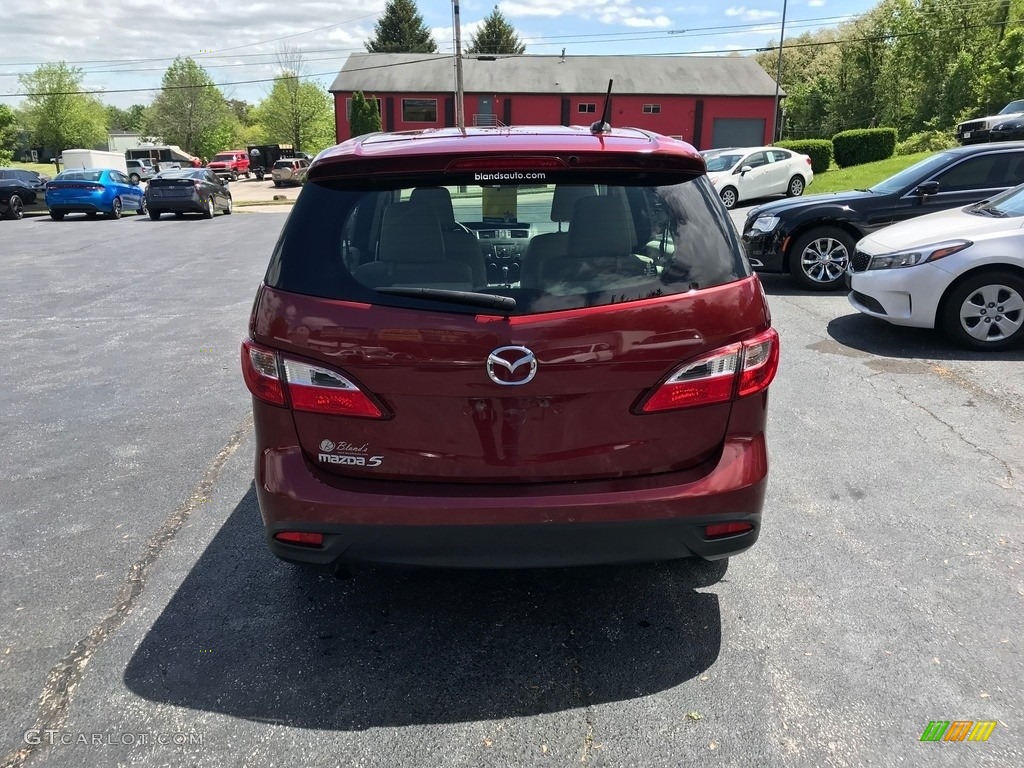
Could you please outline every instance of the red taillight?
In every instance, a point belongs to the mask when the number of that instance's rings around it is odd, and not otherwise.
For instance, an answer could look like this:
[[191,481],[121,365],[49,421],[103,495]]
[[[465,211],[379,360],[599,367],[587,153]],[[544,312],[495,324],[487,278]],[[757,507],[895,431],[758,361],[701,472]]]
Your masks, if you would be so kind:
[[705,534],[706,538],[714,538],[745,533],[753,530],[753,525],[745,522],[733,522],[729,523],[714,524],[705,526]]
[[384,415],[379,407],[350,380],[337,372],[288,358],[283,358],[285,377],[293,410],[368,418],[380,418]]
[[249,390],[255,397],[270,404],[283,406],[285,402],[283,387],[278,374],[276,352],[256,346],[250,339],[242,342],[241,355],[241,361],[243,376]]
[[812,165],[812,160],[808,155],[805,159],[806,163],[810,166]]
[[323,535],[319,533],[292,531],[285,531],[274,534],[274,538],[279,541],[290,544],[315,547],[323,546]]
[[644,404],[643,412],[648,413],[728,401],[732,398],[738,365],[742,350],[741,344],[735,344],[717,351],[713,354],[688,363],[671,376]]
[[743,397],[761,392],[769,386],[777,373],[779,361],[779,337],[775,329],[770,329],[752,339],[743,342],[744,350],[743,364],[740,374],[737,397]]
[[748,340],[721,348],[679,368],[642,405],[642,412],[647,413],[720,403],[755,394],[767,388],[777,372],[779,357],[778,334],[772,328]]

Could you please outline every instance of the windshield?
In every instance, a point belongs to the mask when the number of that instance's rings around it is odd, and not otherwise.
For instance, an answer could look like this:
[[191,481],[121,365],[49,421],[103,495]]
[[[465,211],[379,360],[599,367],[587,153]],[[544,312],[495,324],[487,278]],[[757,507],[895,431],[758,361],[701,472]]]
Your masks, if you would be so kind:
[[215,156],[211,162],[231,162],[235,159],[234,155],[228,154],[220,154]]
[[91,171],[75,170],[73,171],[64,171],[57,175],[54,180],[65,181],[87,181],[94,182],[99,181],[102,175],[102,171]]
[[727,154],[719,154],[707,159],[706,164],[708,172],[720,172],[729,170],[733,168],[737,162],[741,159],[742,155],[729,153]]
[[939,153],[928,157],[869,188],[871,192],[883,194],[897,193],[906,188],[921,182],[929,176],[950,162],[952,158],[948,153]]
[[1024,184],[1006,191],[986,201],[981,202],[969,208],[968,212],[972,214],[1002,217],[1017,217],[1024,216]]
[[614,180],[607,174],[571,173],[564,183],[474,184],[472,175],[445,186],[401,184],[372,180],[307,183],[288,220],[267,273],[267,284],[285,291],[390,306],[479,313],[481,307],[517,315],[640,300],[723,284],[751,274],[735,231],[706,174],[684,183],[657,184],[649,174],[640,179],[629,172]]
[[1016,100],[1005,106],[998,114],[1003,115],[1024,112],[1024,100]]

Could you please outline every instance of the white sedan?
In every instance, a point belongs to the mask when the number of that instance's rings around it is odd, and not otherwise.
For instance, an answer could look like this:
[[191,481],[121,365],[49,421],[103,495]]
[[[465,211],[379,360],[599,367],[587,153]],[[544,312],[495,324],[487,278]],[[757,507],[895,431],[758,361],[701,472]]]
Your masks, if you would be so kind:
[[897,325],[940,329],[959,345],[976,350],[1001,350],[1024,342],[1024,184],[971,206],[927,215],[891,225],[859,241],[846,275],[850,303],[861,312]]
[[777,147],[755,147],[726,150],[706,158],[707,174],[726,207],[731,210],[742,201],[783,193],[790,197],[801,196],[814,179],[810,156]]

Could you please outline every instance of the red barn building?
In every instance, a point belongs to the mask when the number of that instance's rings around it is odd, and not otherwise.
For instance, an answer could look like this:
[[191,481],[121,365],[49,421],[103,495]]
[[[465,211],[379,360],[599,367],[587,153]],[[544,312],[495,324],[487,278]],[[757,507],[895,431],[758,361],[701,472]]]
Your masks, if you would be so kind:
[[[468,56],[463,58],[464,110],[466,125],[513,125],[536,124],[587,125],[600,118],[609,79],[613,79],[611,125],[646,129],[685,140],[699,149],[732,146],[756,146],[772,143],[775,82],[752,58],[709,56]],[[353,92],[378,100],[385,132],[455,126],[455,69],[453,56],[437,54],[351,54],[330,88],[335,100],[336,132],[339,143],[350,138],[349,113]]]

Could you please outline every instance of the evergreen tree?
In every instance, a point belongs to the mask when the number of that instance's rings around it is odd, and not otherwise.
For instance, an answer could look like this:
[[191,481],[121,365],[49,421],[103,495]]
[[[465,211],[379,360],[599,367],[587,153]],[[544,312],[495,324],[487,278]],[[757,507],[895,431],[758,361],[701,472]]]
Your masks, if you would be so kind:
[[383,14],[375,26],[375,36],[364,44],[369,53],[437,53],[437,47],[419,12],[414,0],[387,0]]
[[485,18],[482,25],[475,34],[471,36],[470,44],[465,53],[469,54],[524,54],[526,46],[519,37],[515,29],[503,15],[496,5],[489,16]]
[[382,131],[381,118],[376,99],[366,99],[361,92],[357,92],[352,95],[350,115],[350,122],[351,138],[371,133]]

